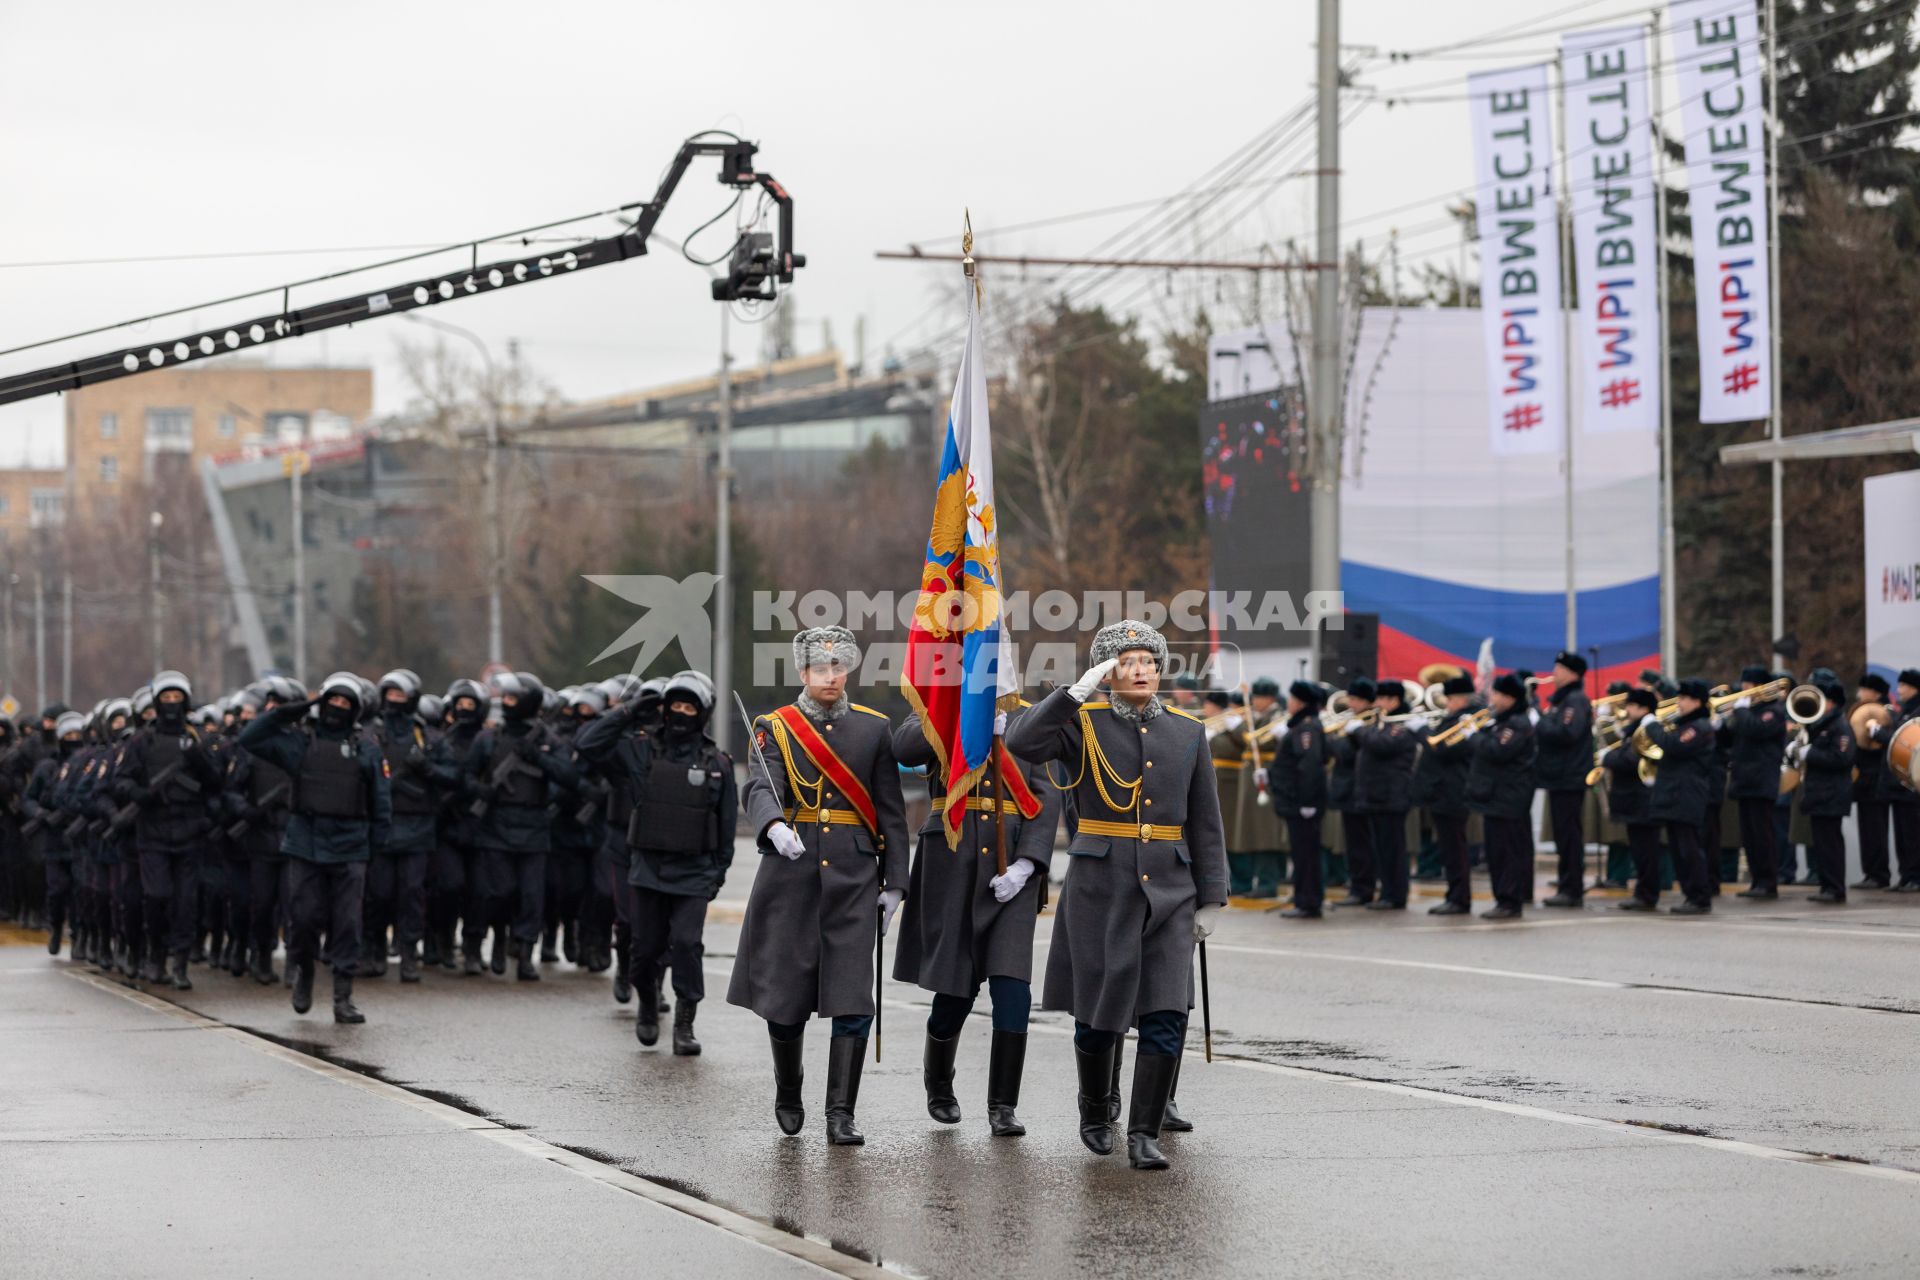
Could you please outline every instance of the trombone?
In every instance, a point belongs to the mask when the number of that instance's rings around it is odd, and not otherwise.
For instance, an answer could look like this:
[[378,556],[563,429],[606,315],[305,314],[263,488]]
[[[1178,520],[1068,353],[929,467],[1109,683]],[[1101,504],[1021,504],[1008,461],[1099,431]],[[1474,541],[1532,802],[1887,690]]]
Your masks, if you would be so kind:
[[1428,737],[1425,741],[1429,747],[1436,747],[1450,745],[1462,739],[1470,729],[1476,730],[1486,724],[1493,714],[1492,707],[1483,707],[1467,714],[1450,726]]

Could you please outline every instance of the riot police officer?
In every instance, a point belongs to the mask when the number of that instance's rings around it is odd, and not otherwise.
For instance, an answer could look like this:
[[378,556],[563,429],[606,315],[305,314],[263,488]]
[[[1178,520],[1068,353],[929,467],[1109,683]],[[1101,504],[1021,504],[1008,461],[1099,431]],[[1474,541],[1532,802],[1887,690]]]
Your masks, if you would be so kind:
[[[357,728],[365,688],[351,673],[339,672],[323,681],[316,702],[292,702],[255,718],[238,741],[259,760],[273,764],[295,779],[295,797],[284,839],[290,923],[287,958],[295,1013],[305,1014],[311,1006],[318,936],[324,928],[333,980],[333,1012],[336,1023],[360,1023],[366,1020],[352,1002],[353,979],[361,952],[365,882],[374,849],[385,846],[391,822],[391,796],[387,767],[377,742]],[[318,709],[313,725],[298,724],[311,707]]]
[[[453,680],[445,695],[450,726],[432,746],[432,773],[443,797],[442,819],[430,870],[429,928],[434,931],[442,968],[451,971],[459,967],[463,949],[465,974],[478,977],[483,971],[481,949],[486,927],[479,898],[480,880],[476,843],[478,823],[470,808],[479,797],[479,785],[469,781],[463,768],[484,727],[489,701],[486,690],[472,679]],[[456,939],[456,930],[464,921],[464,936]]]
[[399,952],[401,982],[419,982],[419,947],[425,931],[426,870],[436,843],[436,803],[426,726],[417,713],[422,689],[416,673],[404,668],[387,672],[378,683],[378,714],[369,729],[382,750],[390,776],[393,816],[384,844],[375,846],[369,867],[365,901],[365,954],[360,966],[362,976],[381,977],[387,970],[387,933],[391,926]]

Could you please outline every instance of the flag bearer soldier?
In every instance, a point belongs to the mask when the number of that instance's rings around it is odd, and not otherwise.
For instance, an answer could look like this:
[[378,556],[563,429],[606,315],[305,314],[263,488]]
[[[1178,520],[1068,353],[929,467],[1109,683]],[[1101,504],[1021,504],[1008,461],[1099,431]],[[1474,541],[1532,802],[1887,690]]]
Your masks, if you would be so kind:
[[[1073,1011],[1082,1141],[1098,1155],[1112,1152],[1108,1099],[1114,1059],[1129,1026],[1140,1029],[1127,1136],[1129,1159],[1134,1168],[1167,1168],[1158,1141],[1175,1076],[1193,993],[1193,944],[1209,935],[1228,894],[1224,834],[1205,727],[1160,703],[1157,692],[1168,649],[1159,631],[1131,619],[1100,629],[1092,647],[1093,666],[1073,685],[1050,694],[1010,730],[1007,746],[1022,759],[1065,762],[1078,821],[1049,956],[1043,1004]],[[1111,678],[1112,701],[1093,700],[1095,688]]]
[[1319,719],[1321,688],[1311,683],[1298,680],[1289,687],[1285,729],[1276,732],[1268,771],[1273,810],[1286,822],[1293,861],[1293,901],[1281,916],[1292,919],[1321,919],[1325,897],[1320,837],[1327,790],[1326,741]]
[[[945,792],[946,768],[914,713],[893,732],[893,753],[901,765],[929,767],[932,808],[919,834],[896,952],[894,976],[934,993],[923,1058],[929,1115],[943,1124],[958,1123],[962,1115],[953,1084],[959,1036],[984,979],[992,1005],[992,1032],[986,1093],[989,1128],[994,1136],[1021,1136],[1025,1131],[1016,1114],[1027,1043],[1034,933],[1039,910],[1047,898],[1048,873],[1060,808],[1058,791],[1047,782],[1045,765],[1019,760],[1000,747],[997,794],[991,773],[982,777],[966,798],[961,818],[952,821]],[[996,717],[996,736],[1030,712],[1026,704]],[[996,821],[1003,822],[1007,872],[998,874]],[[957,830],[957,844],[949,845],[948,825]]]
[[850,702],[844,685],[860,657],[851,631],[821,626],[795,635],[792,654],[804,686],[794,702],[755,722],[744,807],[761,856],[739,937],[727,1002],[748,1008],[768,1022],[774,1063],[776,1120],[785,1134],[796,1134],[804,1124],[802,1046],[806,1021],[816,1015],[833,1019],[825,1108],[828,1140],[833,1145],[861,1145],[864,1140],[854,1123],[860,1077],[875,1008],[875,943],[907,894],[909,847],[898,769],[886,716]]

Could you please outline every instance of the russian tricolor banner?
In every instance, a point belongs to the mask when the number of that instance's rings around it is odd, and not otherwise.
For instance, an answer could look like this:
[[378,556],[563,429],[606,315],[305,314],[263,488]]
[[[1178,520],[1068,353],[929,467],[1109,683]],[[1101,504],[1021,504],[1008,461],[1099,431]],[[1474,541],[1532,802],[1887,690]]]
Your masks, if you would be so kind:
[[977,299],[969,288],[967,334],[949,410],[944,444],[937,471],[933,515],[901,689],[920,716],[922,729],[937,756],[944,779],[946,833],[950,848],[957,848],[966,809],[964,801],[985,772],[992,749],[995,711],[1017,698],[1017,677],[1011,642],[1001,625],[1003,589],[998,544],[988,407]]

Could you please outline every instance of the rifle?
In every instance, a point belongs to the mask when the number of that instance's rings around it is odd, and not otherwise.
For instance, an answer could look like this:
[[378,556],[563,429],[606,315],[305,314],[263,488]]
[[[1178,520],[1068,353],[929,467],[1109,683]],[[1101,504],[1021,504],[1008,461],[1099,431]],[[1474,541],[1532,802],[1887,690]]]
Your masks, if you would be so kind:
[[[543,772],[533,765],[523,760],[512,745],[508,745],[494,764],[487,778],[486,793],[474,801],[468,810],[475,819],[484,819],[489,812],[495,795],[517,774],[539,778],[545,776]],[[501,738],[495,738],[496,743],[502,742]]]
[[585,785],[580,789],[586,798],[573,816],[574,824],[585,828],[591,825],[597,812],[604,811],[611,793],[611,787],[604,781],[597,781]]
[[[149,794],[157,796],[163,786],[177,777],[191,794],[199,794],[201,789],[198,782],[184,774],[185,758],[183,757],[160,771],[147,786]],[[122,832],[136,821],[141,804],[134,800],[114,811],[108,825],[109,835]]]
[[30,838],[48,822],[50,818],[49,812],[43,808],[40,813],[24,822],[20,828],[20,835],[22,839]]
[[[266,793],[255,808],[264,811],[290,796],[291,779],[278,784]],[[251,830],[253,818],[244,816],[227,829],[227,836],[236,841],[241,839]]]

